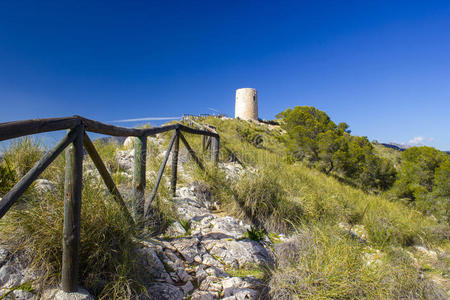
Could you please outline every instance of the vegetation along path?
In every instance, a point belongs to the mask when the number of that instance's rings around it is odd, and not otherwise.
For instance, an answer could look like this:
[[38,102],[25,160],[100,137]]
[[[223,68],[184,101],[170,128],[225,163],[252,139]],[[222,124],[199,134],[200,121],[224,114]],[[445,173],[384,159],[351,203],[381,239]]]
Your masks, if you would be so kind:
[[[204,164],[203,170],[194,162],[185,148],[179,149],[178,186],[175,197],[171,194],[170,175],[163,175],[160,189],[149,209],[149,218],[130,224],[118,203],[113,201],[91,161],[86,156],[83,162],[83,197],[80,258],[80,289],[76,299],[385,299],[447,299],[449,295],[449,227],[442,207],[432,213],[413,204],[398,200],[388,187],[403,168],[411,168],[412,158],[400,159],[401,153],[388,152],[360,137],[352,138],[346,125],[334,126],[324,113],[308,108],[285,112],[286,124],[282,118],[270,124],[212,117],[196,119],[196,123],[213,125],[221,136],[220,161],[217,166],[205,159],[209,154],[203,153],[201,140],[186,132],[185,137]],[[65,157],[58,157],[53,164],[23,196],[0,222],[0,294],[6,299],[67,299],[71,296],[56,289],[60,277]],[[129,208],[133,198],[134,137],[123,142],[112,139],[93,142]],[[27,171],[43,152],[42,146],[30,139],[21,139],[5,150],[1,165],[2,193]],[[145,193],[150,194],[171,137],[168,132],[148,137],[146,177],[148,181]],[[303,126],[319,129],[312,115],[316,115],[327,124],[320,138],[307,137]],[[409,182],[407,177],[400,174],[396,189]],[[440,163],[437,179],[442,180],[446,178]],[[437,199],[442,199],[445,190],[438,188]],[[426,200],[426,189],[416,198]],[[430,183],[430,189],[446,186]],[[358,168],[351,173],[352,160]],[[369,168],[364,164],[364,159],[371,164]]]

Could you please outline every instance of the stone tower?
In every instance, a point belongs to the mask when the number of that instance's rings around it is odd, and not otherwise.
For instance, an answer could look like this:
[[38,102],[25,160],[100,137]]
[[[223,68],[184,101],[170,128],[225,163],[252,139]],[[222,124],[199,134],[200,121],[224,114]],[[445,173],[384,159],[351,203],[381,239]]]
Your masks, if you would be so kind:
[[240,118],[246,120],[258,120],[258,114],[257,93],[256,89],[251,88],[242,88],[236,90],[235,114],[235,118]]

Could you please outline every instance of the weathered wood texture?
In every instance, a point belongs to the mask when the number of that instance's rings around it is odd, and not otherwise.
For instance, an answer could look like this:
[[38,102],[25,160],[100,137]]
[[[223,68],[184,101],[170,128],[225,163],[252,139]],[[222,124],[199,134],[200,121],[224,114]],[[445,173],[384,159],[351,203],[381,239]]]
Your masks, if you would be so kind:
[[136,221],[144,216],[144,211],[145,194],[146,172],[146,165],[147,143],[147,139],[146,135],[141,137],[136,137],[134,142],[135,150],[134,160],[133,181],[133,214]]
[[211,159],[214,163],[218,163],[219,159],[219,150],[220,140],[218,136],[216,137],[211,137],[212,142],[211,143]]
[[75,139],[76,135],[76,131],[72,130],[54,147],[54,148],[46,153],[29,171],[25,176],[21,178],[17,184],[0,200],[0,219],[6,213],[13,204],[33,182],[64,149]]
[[207,137],[206,142],[206,146],[205,150],[207,150],[211,148],[211,140],[212,138],[211,137]]
[[84,146],[86,150],[100,174],[103,180],[109,191],[113,196],[116,201],[120,206],[123,210],[129,222],[132,223],[134,222],[132,217],[123,199],[112,178],[102,160],[95,147],[90,139],[86,133],[84,136]]
[[[179,137],[186,148],[194,161],[195,161],[200,168],[200,169],[204,170],[204,166],[203,165],[197,156],[194,151],[190,146],[184,136],[180,133]],[[203,136],[202,137],[203,139]]]
[[8,122],[4,123],[0,123],[0,141],[19,137],[34,134],[53,131],[59,130],[70,129],[74,128],[82,122],[74,117],[69,117],[67,118],[60,118],[38,119]]
[[85,126],[85,130],[102,134],[117,136],[134,136],[136,137],[153,135],[179,128],[182,131],[194,134],[200,134],[210,136],[217,136],[217,133],[210,130],[203,130],[193,129],[180,124],[176,124],[158,127],[147,128],[145,129],[130,128],[115,126],[88,119],[80,116],[75,115],[74,117],[38,119],[17,121],[2,123],[0,123],[0,141],[27,135],[40,133],[59,130],[70,129],[74,128],[82,122]]
[[174,145],[172,152],[172,158],[171,179],[171,191],[172,197],[175,197],[176,195],[177,174],[178,164],[179,144],[179,133],[180,135],[179,129],[175,130],[175,136],[176,134]]
[[217,137],[219,136],[217,133],[210,130],[202,130],[190,128],[183,125],[179,124],[179,129],[184,132],[194,134],[209,136],[213,137]]
[[172,148],[174,143],[177,136],[176,132],[175,132],[171,140],[169,145],[162,163],[157,176],[156,180],[155,185],[149,198],[145,204],[144,211],[144,215],[147,216],[149,212],[149,209],[156,195],[161,179],[170,154]]
[[74,292],[78,290],[79,257],[80,237],[81,191],[82,193],[82,171],[83,149],[84,129],[82,124],[76,129],[76,136],[71,147],[66,150],[66,171],[65,186],[64,209],[63,249],[62,268],[62,289],[66,292]]
[[155,127],[143,129],[133,128],[120,127],[103,123],[96,121],[84,118],[80,116],[74,116],[81,120],[86,127],[86,130],[92,132],[109,135],[116,136],[136,136],[134,137],[147,136],[152,135],[168,131],[175,129],[180,125],[178,124],[170,125],[159,127]]

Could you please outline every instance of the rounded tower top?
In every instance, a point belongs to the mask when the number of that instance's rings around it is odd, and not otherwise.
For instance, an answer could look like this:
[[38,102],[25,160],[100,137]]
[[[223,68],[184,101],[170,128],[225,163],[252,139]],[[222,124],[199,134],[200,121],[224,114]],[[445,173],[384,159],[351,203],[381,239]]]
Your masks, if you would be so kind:
[[257,93],[256,89],[250,88],[241,88],[236,90],[235,114],[235,118],[240,118],[246,120],[258,120],[258,110],[257,97]]

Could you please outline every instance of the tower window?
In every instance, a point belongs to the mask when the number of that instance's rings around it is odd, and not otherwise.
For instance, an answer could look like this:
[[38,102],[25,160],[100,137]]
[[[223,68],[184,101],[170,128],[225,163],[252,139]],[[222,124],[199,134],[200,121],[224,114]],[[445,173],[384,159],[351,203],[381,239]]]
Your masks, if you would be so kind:
[[253,101],[256,102],[256,95],[253,95]]

